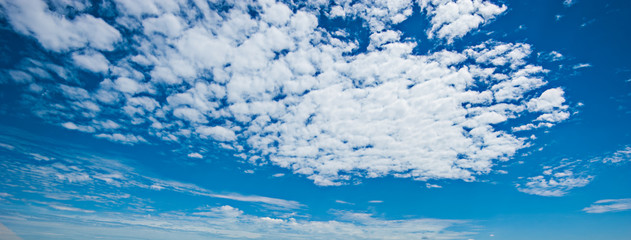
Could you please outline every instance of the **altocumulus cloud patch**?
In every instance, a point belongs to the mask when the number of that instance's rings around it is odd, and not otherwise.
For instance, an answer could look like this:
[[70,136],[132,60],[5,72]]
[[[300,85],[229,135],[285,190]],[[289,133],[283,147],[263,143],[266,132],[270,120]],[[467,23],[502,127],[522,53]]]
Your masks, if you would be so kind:
[[[116,0],[95,4],[83,1],[1,0],[2,13],[16,33],[35,39],[46,53],[23,59],[2,73],[23,90],[23,99],[36,115],[55,125],[92,134],[97,137],[127,144],[141,144],[156,141],[220,145],[239,152],[253,164],[272,163],[306,176],[319,185],[339,185],[355,176],[374,178],[390,175],[418,179],[458,179],[469,180],[491,171],[495,161],[506,160],[528,145],[528,139],[519,136],[520,132],[554,125],[570,117],[562,88],[546,86],[545,69],[532,63],[532,46],[526,43],[505,43],[490,39],[459,49],[450,45],[456,40],[501,17],[508,7],[491,1],[474,0],[370,1],[310,1],[300,3],[265,1],[227,1],[217,2],[168,0],[154,1]],[[415,8],[430,21],[425,34],[443,47],[421,54],[414,50],[425,42],[407,38],[396,26],[414,14]],[[369,36],[365,39],[354,38],[342,27],[333,32],[322,19],[344,22],[360,21]]]

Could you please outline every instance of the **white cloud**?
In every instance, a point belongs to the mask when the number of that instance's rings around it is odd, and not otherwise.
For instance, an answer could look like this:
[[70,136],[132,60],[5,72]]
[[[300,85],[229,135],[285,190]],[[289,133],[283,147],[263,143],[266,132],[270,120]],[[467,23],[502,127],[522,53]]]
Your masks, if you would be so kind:
[[196,131],[200,136],[205,137],[210,137],[218,141],[232,141],[236,139],[236,135],[235,135],[234,131],[231,130],[220,126],[211,127],[203,126],[199,126]]
[[555,88],[549,89],[544,92],[537,98],[531,99],[527,104],[529,109],[534,112],[542,112],[547,113],[542,115],[536,120],[551,122],[559,122],[569,118],[569,113],[565,110],[569,107],[563,103],[565,103],[564,92],[561,88]]
[[35,37],[45,48],[55,51],[61,51],[89,46],[101,50],[113,50],[114,44],[121,40],[121,35],[118,30],[111,26],[101,19],[88,14],[76,16],[74,19],[68,19],[50,11],[46,3],[41,0],[33,0],[15,1],[1,0],[0,4],[5,10],[11,25],[18,31],[23,34]]
[[[239,209],[228,205],[199,210],[193,213],[173,212],[154,214],[110,214],[98,212],[76,213],[71,212],[82,212],[79,208],[52,205],[61,211],[37,209],[26,214],[33,216],[27,221],[23,221],[19,218],[8,216],[1,216],[3,222],[18,227],[14,229],[47,229],[46,233],[74,233],[73,236],[97,236],[110,239],[133,239],[140,238],[163,239],[218,239],[238,238],[243,239],[412,239],[416,238],[435,239],[462,239],[474,233],[453,229],[467,227],[467,221],[418,218],[413,218],[401,220],[389,220],[378,218],[366,213],[348,212],[338,211],[336,220],[320,221],[306,219],[282,218],[250,215]],[[45,236],[41,231],[33,231],[28,234],[34,236]],[[54,221],[42,214],[54,217]],[[23,212],[18,216],[24,216]]]
[[29,83],[33,81],[33,77],[29,74],[23,71],[15,70],[11,70],[7,72],[9,73],[8,74],[13,81],[17,83]]
[[429,15],[432,26],[428,33],[429,38],[438,38],[446,40],[451,43],[455,38],[459,38],[465,35],[472,30],[477,28],[482,24],[487,23],[498,15],[504,12],[507,8],[505,5],[499,6],[488,1],[476,0],[459,0],[455,1],[447,0],[420,0],[419,4],[424,11]]
[[549,169],[545,171],[543,175],[528,178],[526,183],[522,184],[516,184],[519,191],[529,194],[550,197],[558,197],[566,195],[571,189],[582,187],[590,183],[594,176],[589,176],[577,175],[570,170],[565,170],[560,173],[558,169]]
[[[319,11],[271,1],[233,3],[229,11],[218,11],[199,1],[192,5],[177,1],[163,0],[144,3],[134,0],[120,0],[116,5],[121,12],[113,26],[131,34],[125,48],[134,54],[109,63],[103,80],[95,87],[75,87],[64,85],[53,88],[67,99],[43,99],[60,107],[40,115],[69,129],[93,133],[97,137],[129,144],[145,142],[149,139],[172,141],[186,139],[201,145],[210,139],[236,151],[245,158],[274,164],[306,176],[319,185],[339,185],[358,177],[376,178],[391,175],[419,180],[450,179],[475,180],[478,175],[490,173],[495,161],[506,160],[528,144],[526,140],[495,126],[507,124],[515,131],[553,125],[568,118],[562,89],[545,89],[544,68],[529,64],[531,45],[488,41],[459,52],[445,50],[420,56],[414,53],[415,43],[399,39],[403,33],[388,29],[412,14],[413,0],[372,1],[338,1],[335,10],[349,16],[358,16],[366,22],[370,31],[370,49],[365,53],[349,54],[358,47],[355,41],[337,39],[318,26]],[[449,41],[462,36],[505,11],[506,7],[479,0],[428,0],[419,2],[433,23],[431,34]],[[93,50],[70,54],[77,66],[105,72],[105,65],[87,63],[101,57],[81,59]],[[74,22],[90,16],[84,14],[70,21],[45,9],[46,3],[30,0],[42,6],[38,13],[56,21]],[[100,48],[92,45],[93,39],[87,38],[79,45],[42,44],[53,49]],[[521,126],[512,126],[512,120],[522,116],[530,119]],[[22,4],[3,2],[3,6],[22,9]],[[248,11],[254,9],[260,13],[260,18],[252,18]],[[22,25],[11,22],[18,31]],[[314,2],[311,6],[324,7]]]
[[134,80],[126,77],[120,77],[114,81],[114,88],[124,93],[133,94],[140,92],[143,90],[143,85]]
[[110,63],[101,53],[95,52],[91,52],[80,54],[76,52],[72,54],[72,58],[76,65],[87,70],[94,72],[100,73],[104,73],[108,71]]
[[[39,193],[48,198],[66,200],[72,198],[98,202],[111,201],[117,201],[121,198],[128,198],[124,194],[132,194],[140,189],[148,189],[158,191],[167,191],[206,198],[225,199],[245,203],[262,205],[267,208],[284,211],[303,208],[304,205],[296,201],[256,195],[249,195],[227,192],[219,193],[191,184],[174,181],[161,180],[143,175],[136,170],[124,164],[123,160],[114,160],[87,153],[65,145],[59,142],[54,143],[59,144],[64,151],[55,148],[55,161],[40,161],[35,165],[30,161],[22,161],[18,159],[13,159],[0,166],[0,177],[7,178],[16,174],[25,177],[15,179],[23,187],[36,189],[48,186]],[[109,193],[117,193],[112,195],[97,197],[68,197],[68,194],[75,195],[77,189],[68,190],[66,186],[78,187],[83,195],[99,195]],[[49,152],[53,151],[49,145],[43,144],[37,144],[42,147],[41,152]],[[33,146],[32,139],[21,142],[26,146]],[[25,159],[29,160],[33,157],[41,157],[37,155],[25,155]],[[49,197],[53,195],[62,195],[62,197]],[[23,150],[27,152],[35,152],[29,149]],[[15,138],[9,138],[15,142]]]
[[576,70],[577,69],[592,67],[592,65],[588,63],[579,63],[581,64],[577,64],[572,67],[572,68]]
[[617,151],[610,156],[603,159],[601,160],[605,163],[618,163],[627,161],[631,161],[631,146],[627,146]]
[[282,173],[276,173],[278,174],[274,174],[271,176],[278,178],[278,177],[282,177],[286,174]]
[[201,159],[204,157],[199,153],[189,153],[187,156],[190,158],[194,158]]
[[31,153],[28,155],[31,155],[33,159],[37,160],[38,161],[48,161],[52,160],[52,158],[36,153]]
[[610,199],[600,200],[595,202],[590,206],[583,209],[584,212],[591,213],[602,213],[622,211],[631,210],[631,198],[627,199]]
[[335,200],[336,203],[343,204],[353,205],[355,204],[351,203],[341,200]]
[[216,198],[230,199],[231,200],[246,202],[260,203],[267,204],[284,208],[289,209],[296,209],[302,207],[303,205],[295,201],[291,201],[275,198],[266,197],[260,196],[245,196],[237,194],[205,194],[205,195]]
[[433,188],[442,188],[442,186],[434,184],[426,183],[426,188],[430,189]]
[[76,130],[84,132],[93,132],[95,131],[93,127],[89,126],[76,125],[75,123],[71,122],[66,122],[60,125],[64,126],[62,127],[72,130]]
[[114,142],[118,142],[126,144],[134,144],[144,142],[148,142],[141,136],[137,136],[130,134],[122,135],[124,134],[117,133],[109,134],[101,133],[96,135],[94,135],[98,138],[103,138]]
[[15,146],[9,144],[3,143],[0,142],[0,147],[5,148],[7,150],[14,150],[15,148]]
[[49,205],[50,207],[58,210],[67,211],[79,212],[88,213],[93,213],[96,211],[90,210],[86,210],[78,208],[66,206],[58,205]]

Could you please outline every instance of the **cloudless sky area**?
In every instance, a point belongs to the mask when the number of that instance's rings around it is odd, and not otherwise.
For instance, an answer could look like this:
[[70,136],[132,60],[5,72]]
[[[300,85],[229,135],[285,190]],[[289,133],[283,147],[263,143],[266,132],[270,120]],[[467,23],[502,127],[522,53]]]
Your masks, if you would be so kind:
[[308,1],[244,0],[0,0],[0,239],[476,239],[585,239],[631,240],[631,27],[631,1],[582,0],[312,0]]

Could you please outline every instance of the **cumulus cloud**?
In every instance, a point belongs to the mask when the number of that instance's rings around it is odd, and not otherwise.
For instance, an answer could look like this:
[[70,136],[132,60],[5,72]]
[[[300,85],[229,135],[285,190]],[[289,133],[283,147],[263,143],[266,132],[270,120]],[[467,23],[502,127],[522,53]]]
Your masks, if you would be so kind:
[[505,5],[499,6],[494,4],[489,1],[475,0],[459,0],[455,1],[447,0],[420,0],[419,5],[429,14],[432,27],[428,31],[429,38],[438,38],[446,40],[451,43],[455,38],[459,38],[465,35],[472,30],[477,28],[481,25],[488,22],[508,9]]
[[600,200],[595,202],[590,206],[583,209],[584,212],[591,213],[605,213],[610,212],[625,211],[631,209],[631,198],[626,199],[610,199]]
[[46,2],[39,0],[9,1],[3,0],[0,3],[3,8],[14,29],[23,34],[34,37],[46,48],[55,51],[61,51],[89,46],[101,50],[114,50],[114,44],[122,39],[119,31],[101,19],[88,14],[83,14],[70,19],[60,15],[59,13],[54,13],[49,10]]
[[110,63],[103,55],[97,52],[92,52],[81,54],[76,52],[72,54],[72,58],[76,65],[90,71],[99,73],[103,73],[108,71]]
[[[127,144],[135,144],[161,140],[202,144],[221,143],[224,147],[241,151],[241,156],[254,162],[272,163],[306,176],[319,185],[340,185],[357,176],[373,178],[390,175],[420,180],[435,179],[460,179],[472,182],[478,175],[490,173],[495,161],[508,159],[527,145],[527,138],[518,137],[514,132],[541,127],[550,127],[570,117],[561,88],[547,89],[543,67],[530,64],[531,46],[525,43],[505,43],[489,41],[457,51],[442,50],[422,55],[414,54],[415,43],[401,39],[402,33],[391,28],[412,14],[414,1],[335,1],[332,17],[355,16],[365,22],[370,32],[368,50],[358,52],[357,41],[337,37],[318,22],[320,10],[329,8],[325,3],[311,2],[305,7],[291,6],[275,1],[239,2],[228,1],[224,12],[202,1],[192,4],[176,1],[117,1],[116,21],[107,22],[83,12],[71,20],[47,8],[40,0],[28,0],[38,6],[36,13],[51,21],[65,22],[59,28],[90,18],[96,19],[94,32],[111,34],[97,41],[86,34],[75,43],[62,39],[69,33],[61,31],[52,35],[59,43],[46,40],[51,33],[39,32],[38,19],[29,20],[7,13],[13,27],[18,33],[36,37],[48,50],[71,51],[82,48],[67,56],[76,67],[104,74],[99,83],[69,83],[54,88],[63,98],[44,96],[42,101],[54,102],[54,108],[34,107],[37,115],[65,128],[91,133],[100,138]],[[480,0],[426,0],[418,3],[432,22],[430,36],[451,41],[482,25],[505,11],[507,7]],[[103,59],[102,50],[129,50],[127,56]],[[22,11],[26,4],[1,2],[4,7]],[[121,31],[129,34],[126,46],[117,46]],[[528,119],[522,126],[511,125],[516,118]],[[43,88],[56,83],[41,82]],[[497,125],[510,125],[507,130]]]

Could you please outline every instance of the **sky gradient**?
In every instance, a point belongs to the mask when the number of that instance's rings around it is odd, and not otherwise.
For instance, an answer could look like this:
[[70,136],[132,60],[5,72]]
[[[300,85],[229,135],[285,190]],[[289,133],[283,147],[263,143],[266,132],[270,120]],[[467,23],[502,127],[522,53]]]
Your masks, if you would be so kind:
[[631,4],[627,1],[560,0],[507,1],[497,0],[317,0],[309,1],[101,0],[0,0],[0,178],[0,239],[516,239],[631,239],[631,126],[631,45],[627,44],[631,34]]

